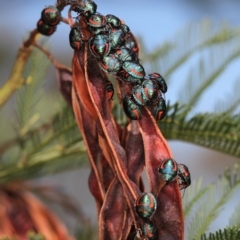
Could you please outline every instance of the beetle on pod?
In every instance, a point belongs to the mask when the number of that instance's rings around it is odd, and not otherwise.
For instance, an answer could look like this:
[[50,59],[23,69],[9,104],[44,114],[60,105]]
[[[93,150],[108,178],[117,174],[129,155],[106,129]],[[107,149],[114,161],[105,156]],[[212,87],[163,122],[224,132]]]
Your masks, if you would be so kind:
[[148,74],[149,78],[154,81],[156,81],[162,93],[166,93],[167,91],[167,85],[163,77],[158,73],[154,72],[155,73]]
[[157,206],[157,201],[155,197],[152,193],[143,193],[141,196],[136,199],[135,204],[135,209],[138,216],[145,220],[150,220],[154,214],[156,210]]
[[112,81],[107,81],[106,83],[106,87],[107,97],[110,102],[113,98],[114,94],[114,88],[112,83],[110,82]]
[[107,55],[108,55],[111,49],[111,45],[108,38],[105,34],[97,34],[99,35],[94,35],[89,41],[89,47],[91,52],[94,57],[98,58],[102,58]]
[[60,23],[61,18],[61,14],[58,8],[54,6],[50,6],[46,7],[46,8],[42,10],[41,17],[41,21],[42,19],[43,23],[49,26],[55,26]]
[[82,3],[78,4],[72,5],[71,9],[76,12],[80,14],[82,14],[86,16],[86,17],[90,17],[92,15],[96,13],[97,8],[97,4],[95,2],[88,0],[84,0]]
[[121,20],[117,17],[115,15],[109,14],[105,16],[108,26],[109,25],[113,28],[119,28],[121,25]]
[[79,27],[75,27],[73,28],[72,28],[69,34],[69,42],[71,47],[75,50],[80,50],[82,45],[82,38],[81,33]]
[[134,120],[138,120],[142,118],[142,113],[140,108],[135,102],[134,104],[134,100],[133,102],[131,98],[130,98],[131,97],[126,95],[123,100],[123,108],[125,113],[130,119]]
[[55,26],[51,26],[47,25],[40,19],[37,23],[37,28],[39,32],[43,35],[48,36],[52,35],[56,30],[56,27]]
[[161,120],[166,116],[166,112],[167,110],[165,101],[163,97],[161,97],[157,100],[158,102],[156,106],[155,105],[152,111],[153,116],[154,116],[157,121],[160,120]]
[[121,69],[122,63],[114,54],[110,54],[106,56],[104,56],[101,60],[100,62],[99,60],[99,64],[102,70],[108,73],[116,73]]
[[178,164],[178,176],[179,180],[180,190],[185,189],[189,186],[191,185],[191,177],[190,172],[187,166],[183,164]]
[[152,221],[148,221],[144,222],[144,223],[142,227],[142,238],[144,239],[153,240],[157,239],[156,232],[156,228]]
[[145,75],[145,71],[142,65],[138,63],[131,61],[125,61],[123,64],[123,69],[127,72],[132,76],[139,79],[143,79]]
[[162,162],[158,168],[158,171],[163,177],[166,181],[166,183],[168,183],[174,180],[177,176],[178,171],[178,167],[176,161],[170,158],[163,161]]

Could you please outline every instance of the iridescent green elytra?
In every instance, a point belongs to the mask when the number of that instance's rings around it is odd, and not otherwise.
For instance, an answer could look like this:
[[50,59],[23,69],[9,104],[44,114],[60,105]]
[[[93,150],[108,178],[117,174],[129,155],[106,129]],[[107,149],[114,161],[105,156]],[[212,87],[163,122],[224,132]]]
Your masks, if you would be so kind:
[[37,23],[37,28],[39,32],[43,35],[48,36],[52,35],[56,30],[56,27],[47,25],[45,23],[44,24],[42,20],[39,20]]
[[157,239],[156,232],[156,228],[153,223],[152,221],[146,221],[148,222],[144,222],[142,229],[143,236],[146,237],[147,237],[148,240],[153,240]]
[[99,60],[99,64],[102,70],[108,73],[112,73],[117,72],[119,71],[122,65],[122,63],[114,54],[110,54],[106,56],[100,61]]
[[151,218],[155,212],[157,207],[157,203],[156,199],[152,193],[145,193],[139,197],[136,201],[135,204],[135,208],[136,212],[139,216],[140,217],[145,220],[146,219],[151,219]]
[[99,35],[94,35],[89,41],[89,47],[91,52],[95,57],[100,58],[104,57],[105,56],[110,52],[111,48],[111,46],[108,37],[104,34],[97,34]]
[[61,18],[61,14],[59,10],[59,9],[54,6],[48,6],[47,8],[43,9],[42,13],[41,14],[41,19],[44,23],[45,24],[51,26],[55,26],[60,22]]
[[142,65],[133,61],[125,61],[123,64],[123,69],[127,72],[132,76],[140,79],[143,79],[145,75],[145,71]]
[[176,161],[172,159],[167,159],[163,161],[162,162],[158,168],[158,172],[161,174],[162,174],[163,177],[166,181],[168,184],[171,180],[172,181],[176,178],[178,170],[178,167]]
[[137,104],[133,102],[129,96],[125,96],[123,100],[123,108],[125,113],[129,118],[133,120],[137,120],[141,119],[142,115],[141,109],[140,108]]

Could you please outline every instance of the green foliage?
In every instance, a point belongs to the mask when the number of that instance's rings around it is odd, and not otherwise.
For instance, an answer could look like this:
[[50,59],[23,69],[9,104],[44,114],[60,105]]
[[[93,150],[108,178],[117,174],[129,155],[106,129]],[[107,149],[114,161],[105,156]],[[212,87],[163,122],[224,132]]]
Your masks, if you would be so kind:
[[[185,216],[189,215],[190,211],[193,216],[189,216],[191,220],[189,225],[188,234],[188,239],[200,239],[201,235],[208,230],[210,225],[219,214],[223,208],[225,204],[229,201],[234,191],[240,186],[240,181],[239,166],[240,165],[236,164],[233,170],[228,169],[225,171],[223,176],[219,177],[218,182],[214,185],[210,185],[204,188],[201,188],[201,180],[196,184],[195,182],[186,192],[186,200],[187,202],[183,205],[186,207],[187,215],[185,212]],[[191,208],[194,204],[195,209],[194,210]],[[193,197],[195,193],[197,197]],[[191,206],[189,211],[189,204]]]
[[202,237],[201,235],[201,240],[236,240],[240,239],[240,229],[235,227],[231,227],[233,228],[223,229],[225,230],[220,230],[215,233],[210,233],[208,238],[207,238],[205,233]]

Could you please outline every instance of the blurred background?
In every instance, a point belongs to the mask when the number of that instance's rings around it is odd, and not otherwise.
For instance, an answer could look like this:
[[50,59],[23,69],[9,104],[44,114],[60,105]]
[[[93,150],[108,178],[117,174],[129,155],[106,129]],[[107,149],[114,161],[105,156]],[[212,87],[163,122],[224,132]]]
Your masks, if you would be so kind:
[[[104,15],[109,14],[113,14],[124,20],[134,34],[141,39],[147,52],[154,51],[155,48],[169,40],[178,38],[178,33],[190,24],[194,22],[198,23],[204,19],[209,19],[214,24],[218,25],[222,23],[226,23],[232,26],[240,26],[240,18],[239,14],[240,2],[236,0],[197,0],[145,1],[141,0],[135,1],[124,0],[118,1],[96,0],[98,7],[98,12]],[[35,28],[41,12],[44,7],[54,4],[54,1],[48,0],[35,1],[25,0],[23,1],[15,0],[9,1],[1,1],[0,14],[0,63],[1,67],[0,76],[0,86],[4,83],[8,77],[15,59],[17,51],[22,42],[28,35],[29,31]],[[204,186],[217,179],[219,174],[223,172],[226,166],[231,166],[240,159],[191,144],[177,141],[169,141],[174,157],[178,162],[186,164],[189,168],[191,173],[192,179],[198,179],[203,176]],[[39,183],[56,186],[61,188],[75,199],[83,208],[84,213],[96,224],[96,220],[95,203],[88,189],[87,181],[89,173],[89,168],[60,173],[35,180]],[[219,77],[218,81],[211,86],[206,92],[200,102],[194,108],[195,113],[201,112],[214,111],[216,101],[221,99],[226,100],[231,96],[231,92],[236,81],[240,76],[240,59],[233,60]],[[62,23],[57,27],[56,33],[47,40],[50,45],[51,52],[58,61],[70,67],[73,51],[69,45],[68,33],[70,29],[66,24]],[[188,60],[184,67],[179,68],[166,80],[172,82],[166,95],[166,99],[172,102],[179,101],[179,92],[183,85],[189,71],[196,61],[196,56]],[[238,191],[216,221],[212,225],[210,231],[214,231],[226,226],[228,222],[228,217],[232,212],[236,203],[240,198],[240,192]],[[47,75],[46,94],[58,94],[57,83],[55,79],[55,68],[51,66]],[[11,121],[13,121],[14,106],[10,102],[5,106],[3,110],[7,116],[11,116]],[[60,217],[71,230],[77,227],[77,222],[70,219],[65,219],[59,211]],[[63,16],[67,16],[67,11],[63,10]],[[161,72],[161,69],[155,69],[156,72]]]

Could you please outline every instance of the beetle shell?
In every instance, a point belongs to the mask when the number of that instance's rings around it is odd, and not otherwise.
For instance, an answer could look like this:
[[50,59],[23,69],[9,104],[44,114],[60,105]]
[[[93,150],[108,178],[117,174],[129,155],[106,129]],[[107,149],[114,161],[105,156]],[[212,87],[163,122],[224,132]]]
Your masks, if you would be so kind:
[[59,9],[54,6],[49,6],[44,9],[43,10],[41,14],[41,19],[44,23],[45,24],[51,26],[55,26],[60,22],[61,18],[61,14],[59,10]]
[[109,38],[111,42],[112,46],[112,48],[118,48],[124,45],[125,44],[125,40],[126,34],[121,28],[115,28],[113,29],[112,29],[109,35]]
[[140,79],[132,76],[127,72],[123,69],[124,70],[120,70],[117,74],[117,78],[118,77],[122,80],[128,83],[135,84],[140,84]]
[[119,71],[122,65],[122,62],[117,58],[116,57],[114,54],[110,54],[104,57],[103,58],[99,63],[100,66],[102,70],[108,73],[117,72]]
[[92,14],[89,18],[88,23],[91,27],[97,28],[100,28],[106,25],[106,20],[104,16],[100,14],[95,14],[93,16]]
[[69,42],[71,47],[75,50],[80,50],[81,48],[82,43],[82,39],[80,31],[78,27],[73,27],[75,28],[72,28],[69,34]]
[[157,207],[157,202],[155,196],[151,193],[143,193],[135,202],[135,209],[138,216],[145,220],[151,219],[151,218],[155,212]]
[[142,233],[143,237],[147,237],[148,240],[153,240],[157,239],[156,232],[156,228],[152,221],[147,221],[146,223],[145,221],[142,227]]
[[181,190],[186,188],[191,185],[191,176],[189,170],[187,166],[183,164],[178,164],[178,175],[180,182],[179,180],[180,184],[180,188]]
[[114,54],[116,54],[114,55],[120,59],[120,60],[124,62],[125,61],[130,61],[134,60],[133,55],[130,50],[131,49],[129,49],[125,47],[121,47],[123,48],[116,49]]
[[123,69],[127,72],[132,76],[140,79],[143,79],[145,75],[145,71],[142,65],[138,63],[131,61],[125,61],[123,64]]
[[132,95],[136,103],[142,106],[146,105],[148,100],[146,99],[144,94],[143,93],[143,89],[141,85],[138,85],[133,88],[133,93]]
[[107,97],[110,102],[113,98],[114,94],[114,89],[113,84],[109,81],[107,81],[106,84]]
[[162,93],[166,93],[167,91],[167,85],[163,77],[158,73],[154,72],[154,73],[149,74],[149,78],[152,80],[156,81]]
[[176,161],[172,159],[167,159],[163,161],[162,162],[158,168],[158,172],[161,174],[162,174],[163,177],[166,181],[168,183],[172,181],[176,178],[178,171],[178,167]]
[[51,26],[47,25],[41,20],[40,19],[37,23],[37,28],[39,32],[43,35],[48,36],[52,35],[56,30],[56,27]]
[[103,34],[98,34],[100,35],[94,35],[89,41],[89,47],[92,54],[97,58],[101,58],[109,54],[110,50],[111,50],[111,46],[109,40],[107,36]]
[[164,98],[160,97],[158,100],[158,102],[157,107],[156,105],[153,109],[153,115],[157,121],[160,120],[162,120],[166,115],[167,110],[166,108],[166,104]]
[[129,33],[130,32],[130,28],[125,24],[122,24],[121,27],[125,33]]
[[88,17],[95,14],[97,9],[97,4],[95,2],[88,0],[84,0],[83,5],[84,6],[80,5],[72,5],[72,10],[76,12],[81,14],[81,13],[85,15],[87,17]]
[[105,16],[107,23],[113,28],[117,28],[121,26],[121,20],[117,17],[111,14],[109,14]]
[[154,81],[148,80],[144,80],[142,84],[142,86],[144,97],[149,103],[153,103],[157,101],[155,100],[158,100],[161,95],[158,85],[153,82]]
[[135,103],[133,102],[129,96],[125,96],[123,100],[123,108],[125,113],[129,118],[133,120],[137,120],[141,119],[142,115],[140,107]]

